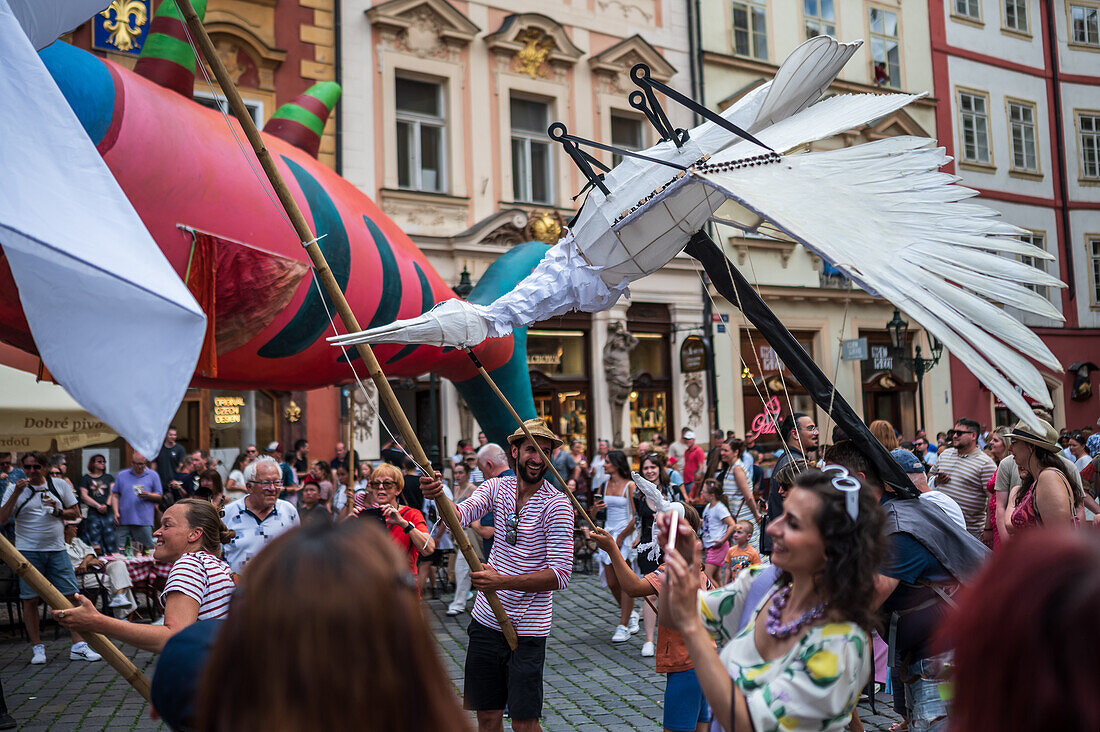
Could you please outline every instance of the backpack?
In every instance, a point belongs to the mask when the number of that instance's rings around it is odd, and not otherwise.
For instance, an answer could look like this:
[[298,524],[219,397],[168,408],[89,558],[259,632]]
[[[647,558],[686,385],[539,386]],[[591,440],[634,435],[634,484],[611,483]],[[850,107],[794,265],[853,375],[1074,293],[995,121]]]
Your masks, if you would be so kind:
[[[54,478],[48,477],[46,485],[48,490],[57,500],[63,510],[65,509],[64,502],[60,493],[53,484]],[[36,491],[28,485],[27,487],[32,489],[29,496],[17,506],[12,515],[13,522],[21,510],[34,498]]]

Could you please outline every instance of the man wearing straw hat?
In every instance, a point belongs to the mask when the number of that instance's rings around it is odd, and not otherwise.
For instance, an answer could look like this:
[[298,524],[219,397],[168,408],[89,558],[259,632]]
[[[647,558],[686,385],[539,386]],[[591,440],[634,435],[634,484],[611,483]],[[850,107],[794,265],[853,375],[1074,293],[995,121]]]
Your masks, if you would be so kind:
[[[500,476],[484,481],[468,499],[455,506],[461,525],[468,525],[493,510],[495,540],[484,570],[469,574],[475,589],[495,591],[515,627],[519,642],[516,651],[511,651],[482,592],[478,594],[469,628],[469,640],[464,677],[464,699],[466,707],[477,712],[479,732],[503,731],[503,711],[507,705],[513,730],[524,732],[540,730],[539,718],[542,710],[545,646],[552,622],[552,592],[567,587],[572,569],[574,514],[568,498],[544,479],[549,467],[533,442],[519,429],[508,438],[510,459],[516,474]],[[531,419],[523,423],[545,455],[563,442],[540,419]],[[435,500],[443,491],[439,473],[433,478],[421,478],[425,497]]]

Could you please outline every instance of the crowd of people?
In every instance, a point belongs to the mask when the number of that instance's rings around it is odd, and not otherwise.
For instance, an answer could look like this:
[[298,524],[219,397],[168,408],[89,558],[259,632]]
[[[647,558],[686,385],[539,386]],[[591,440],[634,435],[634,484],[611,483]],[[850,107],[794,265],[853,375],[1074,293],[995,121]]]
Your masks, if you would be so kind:
[[[566,444],[538,419],[500,443],[462,440],[442,471],[425,472],[393,441],[375,465],[338,445],[332,461],[309,459],[309,444],[246,446],[224,479],[203,451],[185,451],[171,429],[155,461],[133,452],[128,467],[111,476],[102,455],[93,455],[76,487],[67,476],[63,456],[0,454],[0,520],[28,560],[75,605],[52,614],[72,635],[71,660],[99,661],[80,633],[96,632],[163,654],[153,699],[169,724],[217,729],[264,724],[291,730],[324,721],[342,727],[350,713],[325,702],[334,693],[382,719],[420,720],[431,728],[464,728],[458,700],[442,678],[425,616],[411,609],[453,587],[446,615],[470,614],[461,701],[483,731],[503,729],[506,709],[513,730],[540,730],[546,645],[553,623],[553,595],[569,587],[578,539],[598,549],[599,576],[618,609],[610,643],[626,643],[645,626],[641,652],[665,678],[663,730],[747,729],[862,730],[855,705],[870,680],[887,682],[902,720],[893,730],[1043,729],[1047,719],[1060,719],[1058,729],[1100,729],[1100,709],[1087,685],[1100,679],[1098,665],[1073,636],[1100,601],[1100,535],[1083,529],[1100,522],[1100,432],[1055,430],[1048,415],[989,430],[964,416],[932,443],[922,431],[908,440],[881,419],[868,427],[917,489],[917,499],[879,474],[871,455],[837,428],[825,440],[809,415],[794,413],[779,422],[773,442],[715,431],[705,451],[690,429],[666,446],[659,435],[627,452],[601,440],[590,460],[578,440]],[[122,544],[172,566],[159,593],[163,622],[135,622],[133,589],[116,554]],[[1025,684],[1008,672],[988,674],[1007,631],[1049,677]],[[34,664],[45,663],[36,594],[23,583],[24,617]],[[452,501],[463,531],[455,538],[440,517],[442,500]],[[1028,611],[1063,619],[1036,639]],[[566,494],[571,492],[602,527],[588,533]],[[1005,624],[984,622],[993,597],[997,607],[1015,605]],[[497,597],[517,635],[515,648],[489,602]],[[196,657],[210,657],[207,673],[181,682],[181,668],[195,669]],[[329,660],[350,653],[363,662],[333,670]],[[481,567],[475,569],[456,546],[469,543]],[[1024,691],[1034,683],[1039,709],[1027,706]],[[85,595],[105,591],[104,613]],[[369,672],[384,656],[395,673]],[[1045,577],[1037,553],[1059,568]],[[228,689],[245,704],[218,703]],[[272,636],[281,640],[270,652],[258,652]]]

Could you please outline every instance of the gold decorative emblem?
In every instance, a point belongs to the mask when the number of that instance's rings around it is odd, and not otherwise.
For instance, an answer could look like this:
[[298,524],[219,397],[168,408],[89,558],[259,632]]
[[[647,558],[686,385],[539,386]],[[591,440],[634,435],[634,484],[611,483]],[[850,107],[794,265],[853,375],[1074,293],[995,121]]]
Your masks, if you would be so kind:
[[[109,33],[108,41],[121,51],[127,52],[133,49],[135,39],[141,35],[141,28],[147,23],[147,14],[145,4],[139,0],[112,0],[108,8],[99,14],[106,19],[103,24],[104,29]],[[112,19],[112,10],[114,15]]]
[[550,53],[555,46],[555,41],[538,28],[529,27],[516,38],[525,44],[516,54],[514,58],[514,70],[528,75],[532,78],[538,78],[543,67]]
[[302,409],[292,400],[288,404],[284,411],[284,416],[287,421],[293,423],[300,422]]
[[556,212],[536,212],[531,214],[525,229],[525,234],[531,239],[549,244],[555,244],[561,237],[563,233],[563,223],[560,215]]

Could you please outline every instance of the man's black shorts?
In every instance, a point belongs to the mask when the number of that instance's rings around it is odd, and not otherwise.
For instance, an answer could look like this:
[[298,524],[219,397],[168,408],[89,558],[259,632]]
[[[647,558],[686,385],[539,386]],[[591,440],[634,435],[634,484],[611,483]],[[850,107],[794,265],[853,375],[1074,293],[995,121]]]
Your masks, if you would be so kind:
[[512,651],[502,633],[472,620],[468,629],[469,643],[465,667],[464,690],[464,704],[467,709],[481,711],[508,709],[510,717],[518,720],[541,718],[543,695],[543,670],[545,655],[546,637],[519,637],[517,650]]

